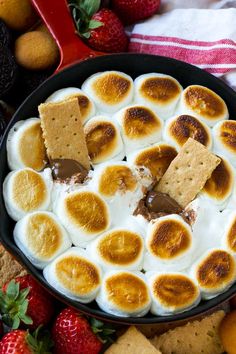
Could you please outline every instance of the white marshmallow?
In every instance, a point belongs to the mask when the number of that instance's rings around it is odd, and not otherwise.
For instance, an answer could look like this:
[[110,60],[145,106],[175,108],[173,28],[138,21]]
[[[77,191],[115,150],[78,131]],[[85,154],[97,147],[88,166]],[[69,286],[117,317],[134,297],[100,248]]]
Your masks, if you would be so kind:
[[132,78],[128,75],[122,72],[116,71],[103,71],[95,74],[86,79],[82,85],[81,89],[90,96],[95,103],[98,108],[100,112],[104,112],[112,114],[128,104],[132,101],[133,97],[133,82]]
[[51,170],[48,168],[43,171],[44,172],[39,173],[29,168],[22,169],[10,172],[6,177],[3,184],[3,194],[6,208],[8,213],[12,219],[17,221],[27,214],[34,211],[43,210],[50,210],[51,204],[51,193],[53,185],[51,174]]
[[69,234],[74,245],[84,247],[97,236],[109,228],[111,221],[110,212],[107,203],[96,193],[91,191],[86,188],[83,188],[63,195],[62,194],[54,211],[58,216],[61,222]]
[[181,93],[183,89],[179,82],[171,76],[159,73],[150,73],[141,75],[135,79],[134,83],[135,87],[135,102],[149,105],[163,120],[173,115],[174,112]]
[[157,116],[155,112],[151,110],[148,106],[135,104],[131,106],[126,107],[121,110],[114,115],[114,119],[116,119],[120,126],[123,139],[125,145],[126,155],[133,151],[133,150],[148,146],[161,140],[162,135],[163,121]]
[[144,274],[140,272],[136,271],[133,272],[129,271],[125,271],[118,270],[114,271],[111,271],[105,274],[103,280],[102,285],[98,294],[96,300],[100,308],[104,311],[112,314],[116,316],[130,317],[131,316],[136,317],[140,317],[145,315],[149,311],[151,304],[151,299],[149,291]]
[[56,257],[69,248],[72,244],[65,229],[61,225],[57,217],[53,213],[49,212],[34,212],[25,216],[16,223],[13,233],[14,239],[17,245],[31,262],[35,266],[40,269],[42,269]]
[[150,272],[150,278],[148,272],[146,275],[148,278],[148,283],[150,290],[152,299],[151,312],[153,314],[162,316],[171,315],[184,312],[198,305],[201,299],[200,292],[197,283],[185,274],[177,272]]
[[94,300],[96,296],[101,284],[102,273],[98,264],[89,258],[84,250],[76,247],[72,247],[54,260],[54,261],[44,268],[43,273],[45,278],[52,287],[69,298],[84,303],[88,303]]
[[7,140],[7,156],[9,168],[13,170],[26,167],[32,168],[39,171],[45,167],[46,163],[46,153],[39,118],[29,118],[28,120],[16,122],[9,132]]

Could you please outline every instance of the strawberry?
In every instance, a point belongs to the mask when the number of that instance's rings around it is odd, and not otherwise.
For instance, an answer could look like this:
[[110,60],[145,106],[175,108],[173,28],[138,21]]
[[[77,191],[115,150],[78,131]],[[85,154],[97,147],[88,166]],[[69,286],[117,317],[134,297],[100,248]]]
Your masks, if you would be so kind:
[[108,9],[103,9],[96,13],[92,16],[92,20],[99,21],[104,24],[98,28],[90,30],[90,36],[88,40],[89,45],[94,49],[106,52],[113,52],[113,53],[126,51],[128,44],[128,38],[125,33],[124,28],[121,22],[114,12]]
[[38,328],[32,336],[29,332],[24,330],[14,330],[8,333],[4,336],[0,342],[0,353],[3,354],[50,354],[51,352],[49,351],[52,346],[52,342],[51,341],[48,333],[45,333],[43,337],[39,340],[39,334],[40,328]]
[[0,311],[2,315],[3,322],[14,329],[17,329],[23,323],[34,329],[41,325],[46,325],[51,319],[54,311],[53,298],[29,275],[24,275],[26,276],[18,277],[10,282],[5,284],[0,292]]
[[[103,341],[97,334],[103,331],[103,335],[107,336],[115,331],[109,327],[102,329],[103,323],[94,319],[93,320],[93,326],[91,326],[86,318],[76,310],[72,308],[66,308],[57,317],[53,327],[52,334],[53,339],[55,347],[55,352],[58,354],[96,354],[100,352],[102,348],[103,344],[106,340],[104,337]],[[95,325],[99,325],[96,328]]]
[[80,37],[87,41],[90,47],[96,50],[106,52],[121,52],[126,51],[128,44],[128,38],[125,33],[124,28],[121,22],[114,12],[109,9],[103,8],[99,11],[100,4],[100,0],[70,0],[69,5],[71,8],[73,17],[76,25],[77,31]]
[[160,6],[160,0],[111,0],[111,6],[113,10],[125,25],[128,25],[144,19],[151,16],[158,11],[158,10]]

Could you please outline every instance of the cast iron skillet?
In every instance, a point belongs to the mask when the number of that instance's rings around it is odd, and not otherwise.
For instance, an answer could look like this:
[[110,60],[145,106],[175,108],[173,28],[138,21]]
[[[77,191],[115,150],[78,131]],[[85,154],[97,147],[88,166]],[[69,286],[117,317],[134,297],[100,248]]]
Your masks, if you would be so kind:
[[[30,273],[50,292],[61,301],[78,309],[82,312],[103,319],[119,323],[128,324],[146,324],[178,321],[199,315],[210,310],[236,294],[236,283],[226,292],[211,300],[203,301],[196,307],[191,310],[180,314],[162,317],[149,314],[141,318],[135,318],[131,317],[127,318],[114,316],[104,312],[98,308],[95,302],[85,305],[67,298],[49,285],[44,279],[41,271],[37,270],[16,246],[12,238],[12,234],[14,223],[8,215],[5,208],[2,195],[2,186],[4,179],[9,171],[7,164],[6,147],[6,141],[9,130],[17,121],[38,115],[37,106],[56,90],[64,87],[73,86],[80,87],[84,80],[89,76],[97,72],[107,70],[120,70],[130,75],[134,78],[145,73],[156,72],[168,74],[174,77],[185,87],[191,84],[198,84],[206,86],[220,95],[225,101],[228,107],[231,119],[236,118],[236,93],[221,81],[206,72],[186,63],[164,57],[139,54],[117,54],[111,55],[101,56],[83,61],[67,68],[47,80],[25,100],[15,114],[8,127],[2,140],[0,152],[0,240],[3,244],[21,264],[27,268]],[[45,0],[34,0],[34,2],[45,2]],[[57,3],[61,3],[66,0],[57,1]],[[48,4],[54,2],[47,0]]]

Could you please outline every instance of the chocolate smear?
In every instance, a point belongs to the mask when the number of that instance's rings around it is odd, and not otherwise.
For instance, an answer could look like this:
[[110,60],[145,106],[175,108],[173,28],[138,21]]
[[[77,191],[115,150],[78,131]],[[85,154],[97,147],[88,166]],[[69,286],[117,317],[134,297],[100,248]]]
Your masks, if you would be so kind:
[[51,166],[53,178],[65,181],[70,180],[73,176],[73,181],[76,183],[82,183],[87,176],[88,174],[88,170],[83,167],[80,163],[72,159],[53,159],[49,161]]
[[141,199],[138,204],[137,207],[134,212],[133,215],[137,215],[141,214],[143,217],[149,221],[157,218],[171,214],[180,214],[182,213],[182,209],[175,200],[174,200],[168,195],[164,193],[153,191],[149,191],[145,198]]

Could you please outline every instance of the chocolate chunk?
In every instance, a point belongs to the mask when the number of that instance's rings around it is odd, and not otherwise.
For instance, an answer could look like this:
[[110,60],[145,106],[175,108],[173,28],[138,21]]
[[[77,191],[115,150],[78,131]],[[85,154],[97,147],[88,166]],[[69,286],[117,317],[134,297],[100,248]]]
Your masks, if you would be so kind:
[[73,179],[78,183],[82,183],[82,182],[86,177],[88,173],[88,170],[83,167],[80,163],[72,159],[54,159],[49,161],[52,169],[53,178],[55,179],[59,179],[64,181],[68,179],[69,178],[73,177],[77,177]]
[[4,97],[11,90],[15,84],[17,80],[18,72],[18,68],[13,55],[7,47],[2,47],[3,48],[0,48],[1,52],[0,59],[0,98]]
[[173,214],[177,214],[181,213],[182,209],[177,202],[168,195],[164,193],[154,191],[150,191],[147,195],[146,200],[146,205],[149,211],[151,212],[160,213]]

